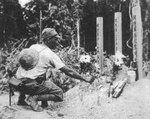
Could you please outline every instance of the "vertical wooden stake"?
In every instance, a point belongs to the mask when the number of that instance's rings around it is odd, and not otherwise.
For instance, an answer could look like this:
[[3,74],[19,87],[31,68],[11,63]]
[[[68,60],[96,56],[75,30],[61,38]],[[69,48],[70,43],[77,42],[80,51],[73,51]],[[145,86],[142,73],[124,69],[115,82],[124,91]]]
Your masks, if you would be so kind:
[[139,79],[143,78],[142,70],[143,60],[143,49],[142,45],[143,41],[143,29],[142,25],[141,12],[140,1],[138,0],[131,0],[132,4],[132,26],[133,26],[132,30],[133,34],[133,61],[137,62],[138,74]]
[[[148,37],[145,39],[146,44],[144,45],[144,47],[143,47],[144,48],[143,50],[144,54],[143,54],[146,61],[148,61],[148,58],[149,58],[149,48],[150,48],[150,45],[149,45],[149,38]],[[148,10],[146,10],[146,15],[145,15],[146,16],[144,20],[146,22],[148,21],[148,16],[149,16],[149,13]],[[148,36],[149,33],[147,31],[145,35]],[[144,49],[146,50],[144,51]],[[145,47],[145,48],[144,47]]]
[[51,5],[53,4],[49,3],[49,8],[48,8],[50,12],[51,8]]
[[115,54],[116,52],[116,51],[120,51],[122,54],[122,13],[121,12],[117,12],[115,13],[114,22],[114,29],[115,43]]
[[97,50],[98,54],[97,55],[99,64],[101,68],[101,73],[103,70],[103,17],[97,17],[96,22],[96,29],[97,33],[96,31],[97,46]]
[[77,43],[78,53],[78,59],[80,56],[80,19],[78,19],[77,22],[76,26],[77,24],[77,37],[78,45]]
[[40,9],[40,38],[39,42],[43,41],[42,40],[42,11]]

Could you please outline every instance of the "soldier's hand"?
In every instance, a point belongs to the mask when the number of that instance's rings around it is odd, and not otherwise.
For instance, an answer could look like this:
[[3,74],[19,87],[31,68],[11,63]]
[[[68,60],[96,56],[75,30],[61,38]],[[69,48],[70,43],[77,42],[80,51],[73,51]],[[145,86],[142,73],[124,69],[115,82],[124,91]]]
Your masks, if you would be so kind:
[[86,82],[90,83],[91,84],[94,82],[95,78],[94,76],[90,76],[86,78]]

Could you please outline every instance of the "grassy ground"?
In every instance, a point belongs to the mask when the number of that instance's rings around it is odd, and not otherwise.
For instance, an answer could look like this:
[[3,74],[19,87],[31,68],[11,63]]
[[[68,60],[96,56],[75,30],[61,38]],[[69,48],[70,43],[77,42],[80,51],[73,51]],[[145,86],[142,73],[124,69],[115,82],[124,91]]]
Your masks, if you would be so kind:
[[101,83],[95,83],[91,86],[85,83],[81,83],[81,84],[74,87],[64,94],[65,98],[63,102],[61,103],[57,103],[49,102],[50,105],[48,110],[44,110],[43,112],[35,112],[26,107],[20,107],[15,104],[17,100],[17,96],[16,94],[13,98],[13,103],[12,107],[8,107],[8,94],[2,94],[0,97],[0,118],[3,119],[44,119],[50,119],[48,118],[55,119],[149,119],[150,115],[150,80],[148,79],[142,79],[132,84],[126,86],[121,96],[117,99],[113,99],[108,97],[108,85],[100,82]]

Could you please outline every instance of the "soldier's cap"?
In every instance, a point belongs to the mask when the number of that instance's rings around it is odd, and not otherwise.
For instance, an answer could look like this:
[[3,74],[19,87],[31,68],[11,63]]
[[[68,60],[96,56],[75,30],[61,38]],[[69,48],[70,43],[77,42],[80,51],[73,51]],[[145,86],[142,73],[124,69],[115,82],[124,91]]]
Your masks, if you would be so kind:
[[45,28],[42,32],[42,38],[45,39],[50,39],[54,37],[61,39],[59,38],[61,38],[58,34],[54,28]]

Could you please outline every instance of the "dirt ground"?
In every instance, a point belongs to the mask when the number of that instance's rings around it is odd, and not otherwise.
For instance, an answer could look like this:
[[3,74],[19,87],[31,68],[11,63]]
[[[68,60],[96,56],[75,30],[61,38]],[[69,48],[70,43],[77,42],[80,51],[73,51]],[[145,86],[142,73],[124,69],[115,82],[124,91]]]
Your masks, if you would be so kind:
[[108,86],[106,85],[104,86],[100,84],[96,83],[91,86],[87,84],[83,83],[75,87],[70,90],[64,95],[65,99],[62,103],[57,103],[49,102],[50,106],[49,105],[49,109],[45,110],[42,112],[35,112],[26,107],[20,107],[15,104],[17,100],[17,94],[14,95],[12,99],[13,104],[10,108],[8,105],[8,94],[2,94],[0,97],[0,119],[54,119],[150,119],[150,79],[142,79],[134,83],[126,85],[126,86],[122,94],[119,98],[115,99],[108,97]]

